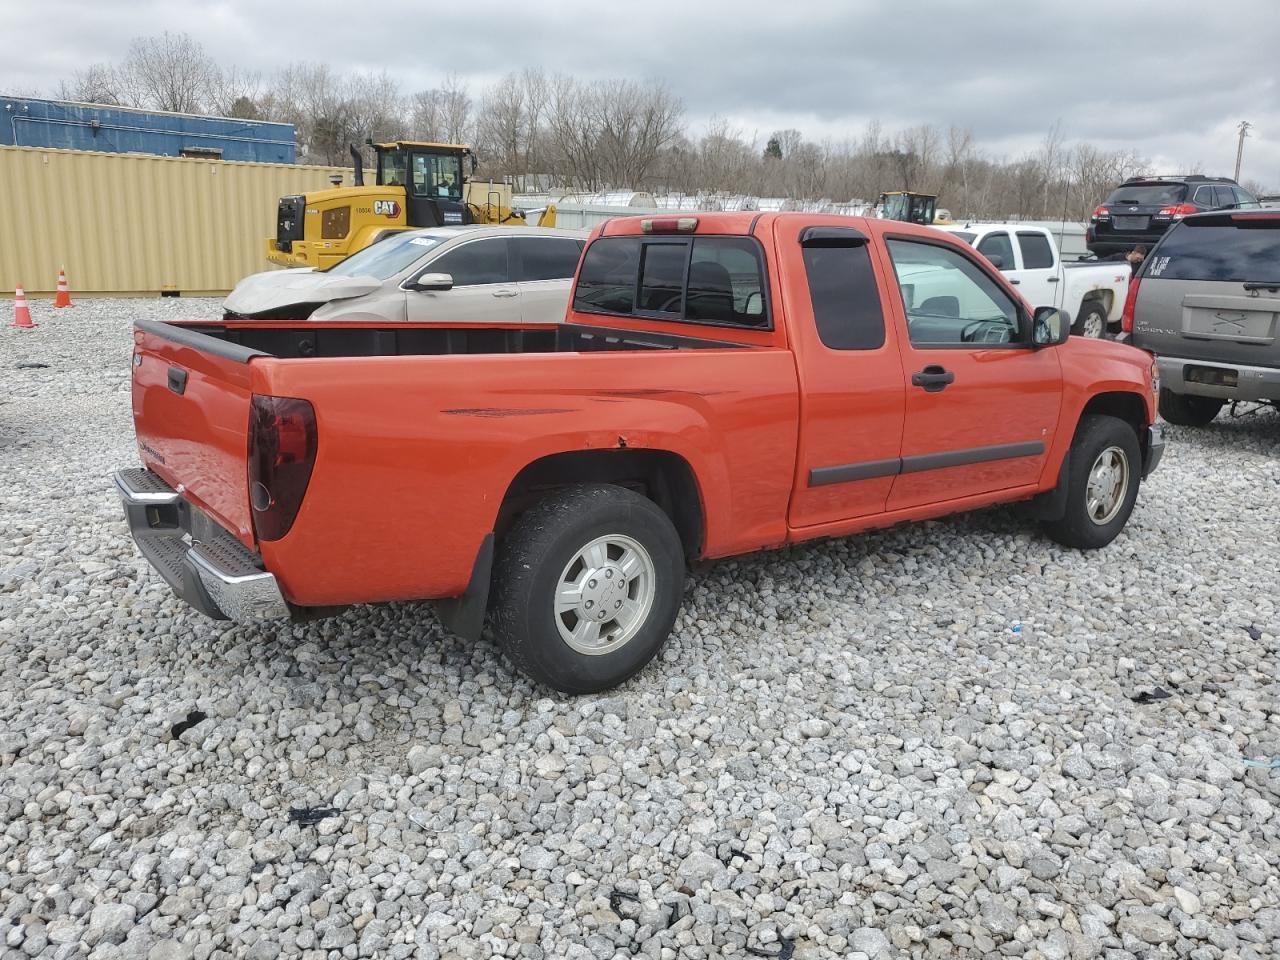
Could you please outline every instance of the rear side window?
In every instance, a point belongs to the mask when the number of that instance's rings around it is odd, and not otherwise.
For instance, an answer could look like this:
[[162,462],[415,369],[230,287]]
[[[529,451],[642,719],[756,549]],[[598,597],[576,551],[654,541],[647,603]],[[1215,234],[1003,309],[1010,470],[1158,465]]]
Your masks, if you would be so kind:
[[431,273],[446,273],[452,275],[454,287],[510,282],[510,275],[508,265],[508,243],[506,237],[472,241],[446,252],[429,264],[428,268]]
[[885,343],[885,330],[880,298],[866,244],[856,245],[804,246],[803,255],[816,327],[822,343],[828,348],[838,350],[868,350],[880,348]]
[[1025,269],[1040,269],[1051,268],[1054,263],[1052,249],[1046,235],[1034,232],[1019,232],[1017,236]]
[[527,282],[571,279],[575,273],[584,242],[568,238],[546,237],[519,237],[514,239],[520,257],[521,267],[520,279]]
[[1142,278],[1250,282],[1280,282],[1280,217],[1244,219],[1228,224],[1217,222],[1203,225],[1193,220],[1174,226],[1148,258],[1142,273]]
[[708,324],[760,328],[769,328],[762,258],[758,243],[751,238],[702,236],[677,238],[607,237],[598,239],[587,248],[578,274],[573,309],[586,312],[650,316]]
[[630,315],[634,311],[636,286],[640,262],[641,246],[639,240],[632,238],[601,238],[592,243],[586,252],[575,288],[574,309],[589,312],[603,312]]

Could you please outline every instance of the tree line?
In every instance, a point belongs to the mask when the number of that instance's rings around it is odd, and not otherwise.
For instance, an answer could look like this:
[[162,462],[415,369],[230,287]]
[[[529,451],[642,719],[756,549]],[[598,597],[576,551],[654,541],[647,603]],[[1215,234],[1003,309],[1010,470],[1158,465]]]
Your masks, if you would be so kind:
[[1083,220],[1121,179],[1152,172],[1150,162],[1133,151],[1103,150],[1084,142],[1070,143],[1056,122],[1035,150],[1013,158],[987,155],[968,128],[926,124],[890,131],[873,121],[851,138],[813,141],[791,128],[760,136],[714,118],[699,132],[687,127],[683,102],[663,83],[616,79],[588,82],[534,68],[511,73],[485,89],[475,90],[455,74],[438,87],[407,93],[389,73],[342,73],[323,63],[289,63],[269,78],[220,65],[189,34],[166,34],[135,38],[120,63],[91,65],[58,85],[60,99],[294,124],[301,162],[337,165],[348,163],[348,143],[408,139],[472,144],[480,162],[479,177],[510,178],[521,191],[635,189],[661,193],[715,192],[809,200],[873,200],[884,190],[933,192],[958,217]]

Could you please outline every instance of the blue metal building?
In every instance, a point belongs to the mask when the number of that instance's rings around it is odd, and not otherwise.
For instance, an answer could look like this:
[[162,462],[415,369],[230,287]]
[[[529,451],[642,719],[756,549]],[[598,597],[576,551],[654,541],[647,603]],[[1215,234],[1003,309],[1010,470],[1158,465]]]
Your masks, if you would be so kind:
[[295,129],[291,124],[162,112],[112,106],[15,97],[0,97],[0,145],[7,145],[190,157],[292,164],[296,161]]

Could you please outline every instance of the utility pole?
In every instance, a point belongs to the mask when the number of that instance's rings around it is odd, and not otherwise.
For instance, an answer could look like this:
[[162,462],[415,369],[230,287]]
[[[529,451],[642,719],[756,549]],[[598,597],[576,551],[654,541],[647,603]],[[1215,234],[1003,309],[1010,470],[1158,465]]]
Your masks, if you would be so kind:
[[1238,127],[1239,133],[1237,154],[1234,179],[1238,182],[1240,177],[1244,140],[1248,135],[1248,131],[1251,125],[1248,121],[1241,121]]

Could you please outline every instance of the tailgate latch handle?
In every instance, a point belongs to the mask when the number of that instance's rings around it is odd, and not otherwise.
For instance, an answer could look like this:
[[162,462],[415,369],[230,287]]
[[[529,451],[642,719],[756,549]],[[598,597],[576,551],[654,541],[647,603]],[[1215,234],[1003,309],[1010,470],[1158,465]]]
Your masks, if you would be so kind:
[[188,371],[175,367],[169,367],[167,374],[167,384],[169,389],[177,395],[183,395],[187,384],[188,375]]
[[914,386],[923,387],[926,392],[937,392],[941,391],[955,380],[955,376],[953,372],[947,370],[939,365],[928,365],[922,370],[913,374],[911,380]]

